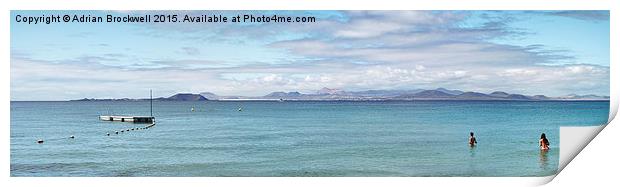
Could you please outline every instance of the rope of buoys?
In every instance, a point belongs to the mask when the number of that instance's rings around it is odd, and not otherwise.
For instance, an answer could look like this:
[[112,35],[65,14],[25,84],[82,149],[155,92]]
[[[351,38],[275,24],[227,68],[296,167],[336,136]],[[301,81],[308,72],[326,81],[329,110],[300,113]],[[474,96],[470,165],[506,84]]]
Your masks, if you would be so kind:
[[[129,132],[131,129],[131,131],[145,129],[149,129],[149,128],[154,126],[155,124],[155,122],[144,127],[136,127],[129,129],[129,128],[125,130],[121,130],[120,132],[122,133],[126,131]],[[34,142],[38,144],[43,144],[45,141],[46,140],[40,139],[38,139]],[[56,138],[54,139],[48,139],[47,141],[54,140],[58,140],[63,139],[65,138]],[[75,139],[75,136],[73,135],[71,135],[67,138],[71,139]],[[114,134],[119,134],[119,131],[116,131],[115,130]],[[110,133],[106,133],[106,136],[110,136]]]
[[[41,144],[45,142],[46,141],[61,140],[66,138],[53,138],[51,139],[44,140],[42,139],[38,139],[35,141],[37,144]],[[67,138],[71,139],[75,139],[75,136],[73,135],[71,135]]]
[[[142,127],[138,127],[130,128],[126,129],[126,130],[124,129],[120,131],[122,133],[126,131],[128,132],[130,131],[134,131],[146,129],[150,129],[149,128],[154,126],[155,124],[156,123],[151,123],[153,124],[150,124],[146,126]],[[116,131],[113,133],[118,134],[119,134],[119,131]],[[106,136],[110,136],[110,133],[106,133]]]

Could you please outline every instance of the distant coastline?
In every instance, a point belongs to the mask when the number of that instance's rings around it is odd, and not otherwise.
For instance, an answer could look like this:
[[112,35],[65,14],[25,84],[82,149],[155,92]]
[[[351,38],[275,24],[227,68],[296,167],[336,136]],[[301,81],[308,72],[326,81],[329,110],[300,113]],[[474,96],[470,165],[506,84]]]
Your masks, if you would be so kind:
[[[587,95],[578,95],[574,94],[558,97],[550,97],[543,95],[531,95],[513,94],[500,91],[496,91],[488,94],[478,92],[454,90],[439,88],[432,90],[417,89],[413,90],[378,90],[356,91],[346,91],[338,89],[323,88],[315,93],[285,92],[273,92],[267,95],[254,97],[244,96],[222,96],[209,92],[203,92],[198,94],[188,93],[179,93],[169,97],[164,97],[152,98],[156,101],[205,101],[209,100],[218,101],[419,101],[482,101],[609,101],[609,96]],[[69,101],[141,101],[150,99],[133,99],[131,98],[109,99],[84,98]]]

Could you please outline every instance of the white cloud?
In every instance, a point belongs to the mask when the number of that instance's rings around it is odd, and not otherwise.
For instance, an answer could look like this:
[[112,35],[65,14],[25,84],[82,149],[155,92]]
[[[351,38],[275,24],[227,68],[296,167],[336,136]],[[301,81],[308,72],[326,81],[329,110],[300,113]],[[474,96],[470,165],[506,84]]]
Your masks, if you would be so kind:
[[[223,95],[263,95],[273,91],[301,91],[309,92],[325,87],[340,88],[350,90],[385,89],[445,88],[487,92],[498,90],[526,94],[564,95],[569,93],[586,94],[593,93],[604,94],[609,92],[609,68],[582,63],[578,64],[551,65],[558,59],[565,60],[571,57],[544,50],[544,46],[536,45],[522,47],[492,43],[489,39],[508,36],[516,33],[496,21],[479,27],[459,28],[459,23],[467,17],[466,13],[423,11],[345,11],[346,20],[325,19],[316,24],[290,25],[245,25],[241,27],[218,25],[211,31],[209,27],[184,25],[181,29],[169,25],[147,25],[149,32],[175,30],[182,34],[187,33],[189,40],[179,41],[175,38],[169,41],[184,47],[172,49],[180,53],[181,58],[139,58],[137,54],[88,55],[88,49],[76,49],[75,58],[60,60],[27,59],[27,52],[17,55],[17,50],[11,49],[11,100],[42,100],[75,99],[85,97],[109,98],[142,97],[147,89],[155,89],[159,96],[167,96],[179,92],[197,92],[207,91]],[[199,58],[202,50],[192,45],[205,42],[230,44],[240,41],[234,37],[242,38],[246,42],[264,43],[263,47],[289,52],[276,63],[249,61],[215,61],[206,57]],[[231,53],[230,59],[244,59],[243,51]],[[107,89],[124,85],[135,89],[125,90]],[[192,38],[203,33],[209,33],[203,38]],[[289,36],[290,32],[303,37]]]

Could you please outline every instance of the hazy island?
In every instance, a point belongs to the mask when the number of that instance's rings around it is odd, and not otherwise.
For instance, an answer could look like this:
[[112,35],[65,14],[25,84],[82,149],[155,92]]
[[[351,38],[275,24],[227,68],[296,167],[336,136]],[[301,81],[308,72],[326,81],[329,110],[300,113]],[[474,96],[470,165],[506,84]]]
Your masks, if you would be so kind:
[[[408,90],[377,90],[355,91],[347,91],[339,89],[322,88],[314,93],[286,92],[273,92],[267,95],[254,97],[246,96],[222,96],[209,92],[203,92],[199,94],[185,93],[179,93],[169,97],[152,98],[156,101],[205,101],[209,100],[224,101],[247,100],[299,101],[401,101],[424,100],[488,100],[521,101],[605,101],[609,100],[609,96],[588,95],[578,95],[574,94],[558,97],[548,97],[544,95],[531,95],[513,94],[500,91],[496,91],[491,93],[484,93],[468,91],[450,90],[443,88],[439,88],[431,90],[420,89]],[[106,99],[84,98],[70,101],[140,101],[149,99],[132,99],[128,98],[114,99]]]

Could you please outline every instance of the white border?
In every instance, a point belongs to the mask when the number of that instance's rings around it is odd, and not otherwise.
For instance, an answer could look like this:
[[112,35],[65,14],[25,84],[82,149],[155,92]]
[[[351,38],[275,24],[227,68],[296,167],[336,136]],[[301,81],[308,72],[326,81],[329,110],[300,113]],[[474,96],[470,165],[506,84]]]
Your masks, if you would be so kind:
[[[617,14],[619,1],[609,0],[588,1],[584,0],[548,0],[544,1],[534,0],[471,0],[467,1],[459,0],[437,0],[429,1],[415,0],[405,1],[389,0],[375,1],[371,3],[353,0],[334,1],[318,0],[299,0],[286,2],[282,0],[245,1],[237,0],[215,1],[182,0],[166,1],[143,1],[112,0],[103,2],[75,1],[26,0],[22,1],[0,2],[5,8],[0,20],[4,28],[2,37],[5,42],[1,47],[1,53],[5,60],[0,69],[1,83],[4,89],[1,93],[0,104],[5,107],[0,108],[0,119],[4,129],[2,134],[3,142],[0,149],[5,153],[0,156],[4,159],[0,164],[3,168],[0,175],[6,177],[2,186],[85,186],[126,186],[131,185],[166,186],[170,185],[197,186],[211,185],[260,186],[321,186],[325,185],[336,186],[383,186],[387,184],[391,186],[409,186],[413,184],[430,184],[446,186],[461,186],[465,184],[480,186],[510,186],[539,184],[550,178],[528,177],[504,177],[482,178],[478,177],[424,178],[407,177],[385,178],[205,178],[201,177],[189,178],[156,178],[152,177],[144,178],[10,178],[9,160],[10,122],[9,106],[10,96],[10,46],[10,17],[10,9],[54,9],[58,10],[71,9],[136,9],[140,10],[173,9],[210,9],[214,10],[223,9],[241,10],[264,9],[311,10],[346,10],[350,9],[361,10],[462,10],[466,9],[479,10],[491,10],[495,9],[510,10],[611,10],[611,41],[617,41],[618,24],[613,21],[619,19]],[[618,160],[620,157],[602,157],[609,159],[601,161],[600,154],[609,155],[618,155],[615,143],[620,142],[618,130],[609,132],[603,131],[600,136],[605,136],[605,142],[593,141],[592,150],[588,148],[584,151],[592,151],[596,155],[588,155],[583,152],[584,158],[577,157],[574,162],[587,163],[614,163],[613,159]],[[588,171],[582,171],[576,163],[575,169],[569,164],[563,172],[573,174],[565,178],[561,173],[556,180],[562,180],[563,184],[574,184],[569,181],[587,181],[586,184],[608,180],[617,183],[617,179],[605,174],[610,174],[613,170],[600,170],[604,165],[598,167],[585,164]],[[618,100],[617,74],[611,73],[611,96],[612,110],[617,112]],[[617,57],[611,52],[611,72],[619,72],[617,65]],[[578,177],[592,173],[591,177],[608,176],[610,178],[599,178],[593,181],[581,179]],[[611,42],[611,51],[618,51],[617,43]],[[610,146],[601,150],[598,144]]]

